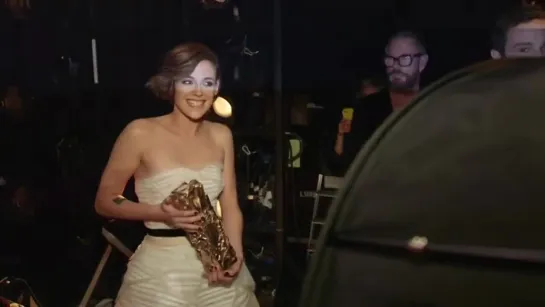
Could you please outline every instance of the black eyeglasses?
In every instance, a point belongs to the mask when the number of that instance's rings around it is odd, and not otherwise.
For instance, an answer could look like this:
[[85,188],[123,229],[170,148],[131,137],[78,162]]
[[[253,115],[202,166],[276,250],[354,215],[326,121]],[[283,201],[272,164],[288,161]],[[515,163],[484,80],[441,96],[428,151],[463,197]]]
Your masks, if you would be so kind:
[[416,54],[405,54],[401,55],[398,57],[394,57],[387,55],[384,56],[384,62],[387,67],[392,67],[397,62],[401,67],[405,67],[410,66],[413,62],[415,58],[420,57],[424,55],[423,53],[418,53]]

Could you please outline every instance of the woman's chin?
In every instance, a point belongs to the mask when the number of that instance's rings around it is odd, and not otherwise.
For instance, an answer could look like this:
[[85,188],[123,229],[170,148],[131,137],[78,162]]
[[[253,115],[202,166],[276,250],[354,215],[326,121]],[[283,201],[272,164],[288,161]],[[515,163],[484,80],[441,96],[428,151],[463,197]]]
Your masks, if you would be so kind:
[[203,120],[206,113],[207,112],[192,111],[190,112],[184,112],[184,115],[189,119],[194,122],[198,122]]

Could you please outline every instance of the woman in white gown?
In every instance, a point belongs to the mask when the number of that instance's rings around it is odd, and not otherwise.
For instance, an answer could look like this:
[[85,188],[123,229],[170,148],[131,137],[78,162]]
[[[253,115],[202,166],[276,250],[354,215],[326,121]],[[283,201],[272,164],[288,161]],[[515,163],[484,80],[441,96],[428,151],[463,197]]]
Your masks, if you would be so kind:
[[[144,221],[149,232],[130,260],[116,302],[118,307],[168,307],[172,306],[249,307],[259,306],[253,292],[255,284],[243,262],[242,231],[243,220],[237,199],[235,177],[233,142],[231,131],[225,126],[202,119],[210,109],[219,91],[218,60],[214,53],[203,44],[190,43],[180,45],[168,52],[157,75],[151,78],[148,86],[159,98],[170,101],[174,111],[164,116],[134,120],[128,125],[117,139],[102,177],[98,191],[95,206],[100,215],[111,218]],[[195,212],[178,210],[168,205],[160,205],[170,192],[184,181],[188,182],[193,179],[199,180],[213,203],[219,198],[225,231],[237,254],[238,261],[228,270],[205,273],[203,266],[185,236],[187,232],[198,231],[199,226],[195,224],[201,217]],[[135,184],[139,202],[132,202],[121,196],[127,182],[131,176],[135,176]]]

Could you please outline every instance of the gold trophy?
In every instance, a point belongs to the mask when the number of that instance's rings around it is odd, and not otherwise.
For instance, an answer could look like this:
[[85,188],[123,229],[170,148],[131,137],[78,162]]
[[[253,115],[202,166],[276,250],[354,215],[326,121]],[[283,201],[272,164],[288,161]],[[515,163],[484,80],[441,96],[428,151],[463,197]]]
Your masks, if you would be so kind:
[[200,226],[202,227],[200,231],[196,232],[187,233],[187,237],[190,243],[196,251],[199,258],[207,271],[211,271],[215,268],[225,270],[229,268],[237,261],[236,252],[229,242],[227,235],[225,233],[221,219],[215,212],[210,200],[204,191],[203,185],[198,180],[193,180],[188,183],[184,182],[169,195],[162,204],[171,205],[179,210],[194,210],[202,215]]

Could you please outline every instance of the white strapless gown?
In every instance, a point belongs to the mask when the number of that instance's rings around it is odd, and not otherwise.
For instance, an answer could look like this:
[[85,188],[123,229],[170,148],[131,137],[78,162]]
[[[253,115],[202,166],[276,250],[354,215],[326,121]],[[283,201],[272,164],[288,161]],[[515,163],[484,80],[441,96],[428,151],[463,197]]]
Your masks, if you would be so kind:
[[[116,301],[116,307],[248,307],[260,307],[254,294],[255,284],[245,264],[238,276],[230,286],[210,286],[204,275],[204,269],[195,252],[185,237],[154,237],[146,236],[129,261],[126,273]],[[200,170],[195,170],[181,167],[163,172],[135,183],[136,192],[141,202],[151,204],[158,205],[178,186],[183,182],[195,179],[201,182],[212,203],[216,201],[223,188],[222,165],[207,165]],[[162,223],[147,222],[146,226],[153,229],[170,227]]]

